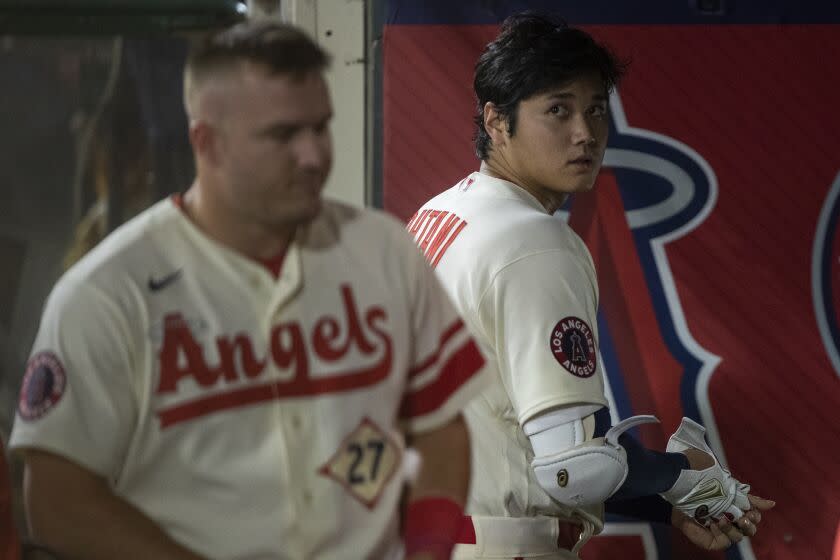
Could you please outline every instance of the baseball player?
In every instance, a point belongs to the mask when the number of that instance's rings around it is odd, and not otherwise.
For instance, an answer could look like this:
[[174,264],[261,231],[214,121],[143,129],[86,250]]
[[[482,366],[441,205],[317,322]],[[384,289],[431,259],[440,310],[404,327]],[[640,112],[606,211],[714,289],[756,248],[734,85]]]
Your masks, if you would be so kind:
[[425,204],[406,226],[436,271],[486,353],[493,356],[498,374],[492,386],[468,406],[466,416],[473,440],[473,484],[467,510],[470,516],[453,555],[458,558],[574,558],[588,538],[602,529],[604,506],[652,520],[671,521],[701,548],[721,549],[755,532],[760,512],[773,504],[747,494],[749,487],[736,481],[721,467],[703,439],[703,428],[686,419],[671,439],[666,454],[644,449],[623,430],[655,418],[637,416],[611,427],[598,348],[597,324],[598,290],[593,262],[583,242],[566,224],[552,216],[568,195],[592,189],[605,152],[608,130],[608,95],[622,74],[621,64],[589,35],[551,17],[523,13],[505,21],[500,36],[486,47],[476,66],[474,85],[478,101],[476,148],[482,167]]
[[[34,537],[68,558],[139,559],[424,558],[447,559],[460,524],[469,475],[468,435],[459,410],[483,386],[484,359],[429,267],[399,223],[381,213],[356,209],[324,200],[320,194],[331,165],[330,100],[322,74],[328,56],[300,30],[278,23],[250,22],[216,34],[191,52],[185,74],[185,99],[198,178],[184,194],[161,201],[114,232],[62,277],[49,297],[24,379],[10,446],[25,456],[27,518]],[[409,492],[402,539],[398,507],[404,490],[407,438],[424,463]]]

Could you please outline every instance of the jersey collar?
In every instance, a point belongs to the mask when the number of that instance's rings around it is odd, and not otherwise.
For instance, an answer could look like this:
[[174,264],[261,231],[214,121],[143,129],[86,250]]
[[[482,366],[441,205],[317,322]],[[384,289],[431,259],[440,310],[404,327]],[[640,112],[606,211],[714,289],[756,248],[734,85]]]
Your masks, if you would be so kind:
[[302,258],[297,235],[293,238],[284,255],[276,258],[282,258],[282,265],[279,269],[279,274],[275,274],[266,264],[260,261],[246,256],[222,244],[208,236],[192,222],[183,210],[181,197],[173,196],[168,199],[179,218],[179,222],[189,237],[202,246],[211,254],[215,253],[223,255],[227,261],[233,264],[245,273],[244,281],[255,282],[269,286],[273,284],[278,288],[274,290],[273,302],[279,305],[292,297],[299,289],[302,279]]
[[474,180],[479,188],[474,191],[484,195],[493,197],[518,200],[527,204],[542,213],[547,214],[545,207],[531,194],[523,188],[512,182],[489,175],[479,171],[474,171],[469,178]]

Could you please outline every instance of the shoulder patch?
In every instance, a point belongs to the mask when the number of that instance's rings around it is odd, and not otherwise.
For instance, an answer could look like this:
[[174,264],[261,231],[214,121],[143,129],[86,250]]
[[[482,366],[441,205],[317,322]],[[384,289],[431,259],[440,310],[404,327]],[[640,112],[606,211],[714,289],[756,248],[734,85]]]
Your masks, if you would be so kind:
[[552,354],[559,364],[574,376],[585,378],[592,376],[596,369],[596,353],[593,332],[586,322],[576,317],[571,316],[560,320],[552,330],[549,343]]
[[43,416],[59,402],[64,393],[66,386],[66,377],[64,369],[59,359],[53,352],[43,351],[32,356],[28,362],[21,389],[18,407],[19,416],[24,420],[29,421],[38,419]]

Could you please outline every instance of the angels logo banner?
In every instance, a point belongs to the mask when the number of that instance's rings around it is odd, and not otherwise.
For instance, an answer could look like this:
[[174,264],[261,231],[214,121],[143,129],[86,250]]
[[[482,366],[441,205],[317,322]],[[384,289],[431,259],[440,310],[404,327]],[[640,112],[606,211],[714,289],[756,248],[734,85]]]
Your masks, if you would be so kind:
[[737,477],[778,504],[762,521],[758,536],[722,553],[703,553],[670,528],[617,517],[585,548],[583,559],[829,559],[840,516],[840,418],[840,145],[840,118],[836,90],[840,72],[840,8],[827,4],[737,2],[629,2],[399,1],[386,2],[383,48],[383,206],[406,221],[424,201],[455,183],[480,164],[472,152],[474,101],[471,78],[475,61],[506,15],[528,8],[550,9],[587,30],[631,63],[627,76],[610,100],[611,132],[603,169],[593,192],[575,197],[556,217],[567,220],[586,242],[596,264],[601,294],[600,349],[616,419],[638,414],[656,414],[663,423],[638,434],[647,445],[661,450],[683,415],[705,425],[712,446]]

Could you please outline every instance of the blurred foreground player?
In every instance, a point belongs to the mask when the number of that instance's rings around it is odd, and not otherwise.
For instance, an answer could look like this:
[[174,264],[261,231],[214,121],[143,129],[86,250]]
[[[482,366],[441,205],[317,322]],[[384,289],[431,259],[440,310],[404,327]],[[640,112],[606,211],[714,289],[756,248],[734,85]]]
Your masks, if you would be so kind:
[[20,556],[20,543],[13,517],[12,486],[9,480],[10,473],[6,461],[6,454],[2,439],[0,437],[0,559],[7,560],[17,560]]
[[748,490],[719,465],[703,439],[703,428],[686,419],[668,443],[668,454],[647,450],[623,431],[635,424],[656,420],[652,417],[634,417],[611,427],[598,348],[597,316],[598,290],[593,262],[583,242],[564,222],[552,216],[570,194],[592,189],[608,142],[608,96],[622,74],[622,65],[589,35],[551,17],[523,13],[506,21],[499,36],[486,47],[476,66],[474,85],[478,100],[476,146],[482,168],[425,204],[407,225],[488,355],[493,356],[499,373],[494,384],[468,407],[466,415],[473,440],[473,485],[468,506],[470,517],[455,551],[455,558],[574,558],[591,535],[602,530],[605,501],[608,511],[676,524],[698,547],[719,550],[755,532],[761,511],[773,504],[747,494]]
[[322,73],[328,60],[324,52],[299,30],[282,24],[251,22],[214,35],[191,53],[185,74],[185,100],[197,170],[195,183],[182,195],[158,203],[117,230],[63,276],[49,297],[25,376],[10,446],[24,454],[26,512],[33,536],[66,557],[98,559],[163,559],[398,558],[403,554],[398,507],[406,478],[403,463],[406,436],[421,454],[424,465],[410,493],[404,543],[409,558],[447,558],[459,525],[469,477],[468,435],[459,410],[482,386],[484,360],[427,264],[398,223],[381,213],[355,209],[321,199],[321,192],[331,166],[330,99]]

